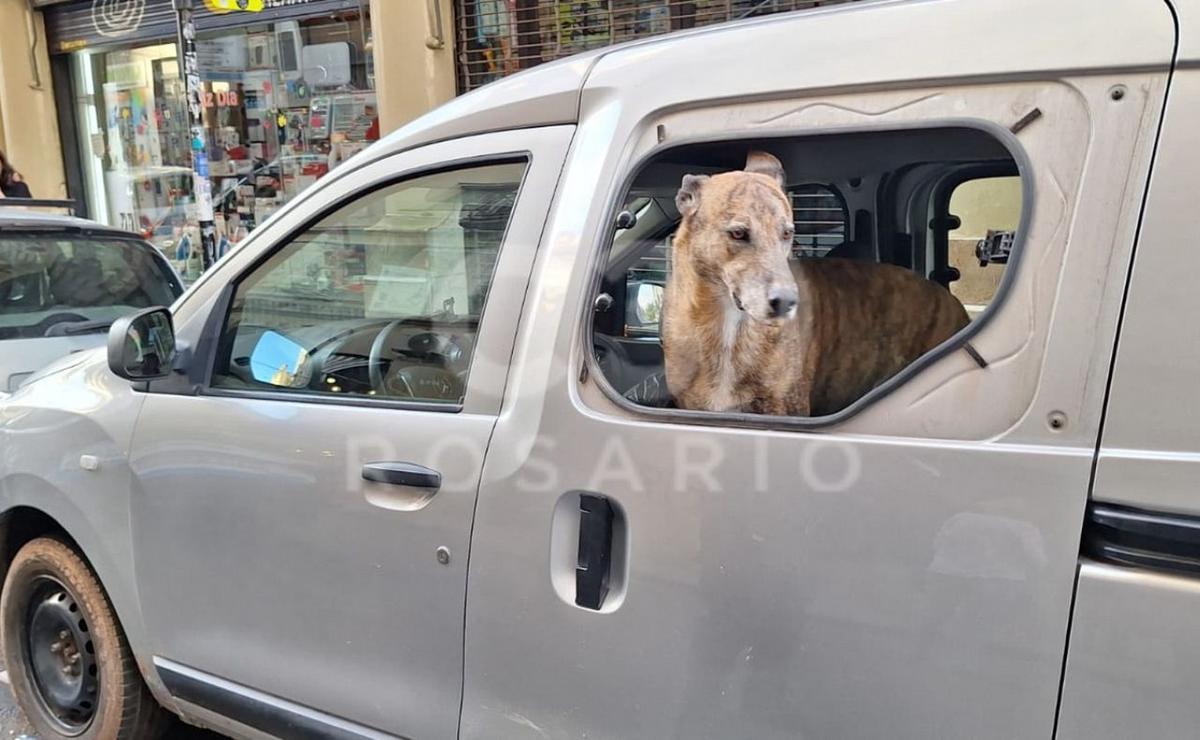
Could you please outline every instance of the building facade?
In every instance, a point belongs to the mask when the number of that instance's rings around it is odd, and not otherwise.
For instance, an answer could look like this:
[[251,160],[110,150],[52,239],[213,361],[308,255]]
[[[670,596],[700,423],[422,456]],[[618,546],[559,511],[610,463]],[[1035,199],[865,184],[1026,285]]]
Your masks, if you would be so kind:
[[454,0],[454,13],[456,21],[457,79],[460,93],[471,90],[493,80],[539,64],[584,51],[642,38],[748,18],[847,2],[853,0]]
[[67,195],[63,158],[56,116],[55,88],[47,48],[41,13],[31,9],[27,0],[0,0],[0,147],[27,181],[34,196],[42,198],[61,198]]
[[493,80],[580,51],[672,31],[849,0],[266,0],[260,13],[213,13],[197,0],[194,18],[203,141],[193,140],[178,41],[178,15],[171,0],[0,0],[0,143],[40,197],[71,197],[85,216],[144,234],[193,278],[200,270],[198,221],[204,209],[199,189],[211,193],[217,257],[247,235],[254,227],[341,162],[385,133],[455,96]]
[[[202,188],[211,192],[218,256],[246,236],[255,226],[346,158],[380,136],[369,9],[357,0],[284,0],[267,3],[263,12],[216,14],[200,6],[194,12],[203,142],[196,147],[177,42],[179,18],[170,0],[111,2],[79,0],[46,7],[43,14],[56,85],[67,88],[57,112],[71,194],[83,194],[88,216],[145,235],[190,274],[197,272]],[[199,181],[193,179],[193,152],[200,154]]]

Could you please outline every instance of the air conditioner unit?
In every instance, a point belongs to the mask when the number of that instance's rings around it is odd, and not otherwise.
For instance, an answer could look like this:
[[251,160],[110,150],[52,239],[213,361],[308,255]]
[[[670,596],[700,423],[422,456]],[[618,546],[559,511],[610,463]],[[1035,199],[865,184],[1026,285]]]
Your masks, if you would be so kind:
[[302,51],[303,69],[303,77],[310,86],[331,87],[349,84],[352,78],[350,45],[346,41],[305,46]]

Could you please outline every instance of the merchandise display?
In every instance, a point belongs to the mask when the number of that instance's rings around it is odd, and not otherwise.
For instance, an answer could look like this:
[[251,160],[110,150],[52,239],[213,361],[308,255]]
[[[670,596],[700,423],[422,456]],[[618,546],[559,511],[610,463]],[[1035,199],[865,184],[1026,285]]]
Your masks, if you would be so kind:
[[[343,161],[379,138],[377,103],[369,71],[369,19],[347,11],[339,15],[283,20],[197,35],[197,58],[203,90],[201,100],[204,140],[199,143],[196,168],[212,192],[218,259],[284,204]],[[80,97],[79,119],[92,125],[82,126],[79,136],[85,159],[86,180],[101,186],[88,188],[89,211],[97,218],[142,234],[162,249],[188,278],[195,278],[201,265],[188,111],[175,43],[164,42],[117,48],[74,52],[72,70],[76,88],[91,93]]]

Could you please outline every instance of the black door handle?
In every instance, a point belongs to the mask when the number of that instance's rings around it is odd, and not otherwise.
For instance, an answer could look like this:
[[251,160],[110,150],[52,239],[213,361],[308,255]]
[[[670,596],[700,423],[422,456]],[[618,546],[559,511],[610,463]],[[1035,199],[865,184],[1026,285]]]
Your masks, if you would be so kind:
[[605,497],[591,494],[580,494],[579,538],[576,571],[576,595],[575,602],[578,606],[599,610],[608,592],[612,550],[614,513],[611,505]]
[[438,489],[441,484],[441,476],[439,472],[420,465],[404,462],[375,462],[365,464],[362,469],[362,476],[365,480],[389,484]]

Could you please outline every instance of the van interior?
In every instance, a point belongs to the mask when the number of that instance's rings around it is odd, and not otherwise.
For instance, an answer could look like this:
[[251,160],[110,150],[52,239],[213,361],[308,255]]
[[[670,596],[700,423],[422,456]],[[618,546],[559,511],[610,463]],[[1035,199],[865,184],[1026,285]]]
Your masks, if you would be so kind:
[[653,156],[636,174],[615,220],[616,230],[594,303],[593,342],[596,360],[610,387],[627,400],[644,406],[673,407],[663,372],[663,354],[659,334],[664,287],[671,268],[671,240],[680,219],[673,199],[685,174],[711,174],[743,168],[750,150],[764,150],[776,156],[785,166],[787,192],[793,204],[795,235],[791,257],[795,260],[836,258],[884,262],[902,266],[950,289],[974,321],[993,302],[1011,257],[1024,196],[1017,162],[999,138],[980,128],[957,126],[699,143],[670,148]]

